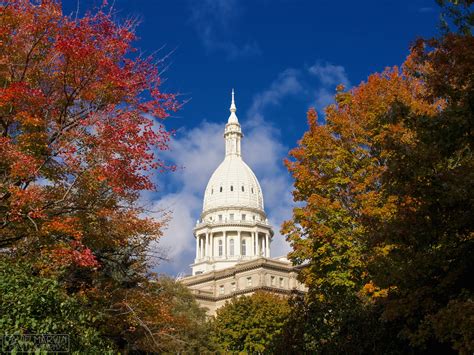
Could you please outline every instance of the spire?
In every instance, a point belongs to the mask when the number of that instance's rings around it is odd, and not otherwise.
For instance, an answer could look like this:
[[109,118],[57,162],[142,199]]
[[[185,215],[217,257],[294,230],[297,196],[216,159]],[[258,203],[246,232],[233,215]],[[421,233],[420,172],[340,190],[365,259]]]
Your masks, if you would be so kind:
[[237,111],[235,103],[234,93],[234,89],[232,89],[232,99],[230,109],[231,114],[230,115],[228,121],[228,123],[238,123],[238,119],[235,113]]
[[238,119],[235,113],[237,109],[235,104],[234,89],[232,89],[232,99],[230,109],[231,114],[228,119],[228,123],[226,125],[224,134],[225,142],[225,146],[226,156],[241,156],[241,144],[242,134],[241,127],[239,123]]
[[236,108],[234,94],[234,89],[232,89],[232,99],[230,108],[230,112],[236,112]]

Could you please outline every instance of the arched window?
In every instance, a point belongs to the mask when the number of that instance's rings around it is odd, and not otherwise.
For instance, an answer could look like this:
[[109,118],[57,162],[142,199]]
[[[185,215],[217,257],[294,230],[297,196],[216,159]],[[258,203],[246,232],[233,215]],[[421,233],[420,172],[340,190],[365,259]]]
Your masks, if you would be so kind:
[[222,185],[220,188],[220,192],[224,191],[223,190]]
[[246,256],[246,241],[244,238],[241,243],[241,254],[242,256]]
[[230,256],[234,256],[234,239],[230,239],[229,242]]
[[254,191],[253,187],[252,186],[251,191],[253,195]]
[[218,255],[221,256],[223,255],[223,243],[222,239],[219,239],[218,244]]
[[230,191],[233,191],[233,186],[231,184],[230,189]]
[[213,189],[211,189],[211,194],[213,194]]
[[243,193],[244,191],[244,186],[241,187],[242,191]]

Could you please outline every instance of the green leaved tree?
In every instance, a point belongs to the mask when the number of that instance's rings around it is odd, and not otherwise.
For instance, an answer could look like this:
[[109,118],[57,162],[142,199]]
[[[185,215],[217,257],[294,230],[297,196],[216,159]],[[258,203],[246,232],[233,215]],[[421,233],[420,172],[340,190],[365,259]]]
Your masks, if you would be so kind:
[[215,318],[211,322],[213,340],[217,343],[220,350],[227,352],[238,352],[257,353],[270,352],[274,349],[277,338],[281,335],[284,323],[289,313],[289,306],[286,298],[282,298],[273,294],[263,292],[259,292],[249,296],[245,296],[234,298],[224,306],[218,310]]

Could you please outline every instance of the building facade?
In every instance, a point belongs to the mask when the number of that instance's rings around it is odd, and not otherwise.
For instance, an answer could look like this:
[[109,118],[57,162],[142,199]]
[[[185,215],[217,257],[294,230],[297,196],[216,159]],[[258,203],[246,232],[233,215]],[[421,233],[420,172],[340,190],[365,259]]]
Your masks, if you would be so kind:
[[286,258],[271,259],[270,246],[274,233],[265,213],[262,189],[254,173],[244,161],[241,152],[242,130],[236,114],[237,113],[233,90],[229,118],[224,130],[225,152],[224,160],[213,173],[208,183],[204,194],[203,211],[193,231],[196,241],[196,254],[192,269],[192,275],[180,280],[192,290],[200,304],[208,308],[210,314],[214,314],[216,309],[223,305],[225,301],[235,296],[250,294],[258,290],[265,290],[287,295],[292,292],[304,291],[304,287],[296,279],[297,271]]

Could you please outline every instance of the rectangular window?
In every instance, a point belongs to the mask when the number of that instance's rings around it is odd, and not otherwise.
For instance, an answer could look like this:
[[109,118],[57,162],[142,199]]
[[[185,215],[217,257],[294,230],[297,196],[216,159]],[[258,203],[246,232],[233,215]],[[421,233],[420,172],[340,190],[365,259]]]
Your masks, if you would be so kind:
[[218,255],[221,256],[223,255],[223,243],[222,239],[219,239],[218,242]]
[[271,285],[274,286],[275,286],[275,282],[276,284],[275,280],[275,276],[271,276]]
[[284,278],[280,277],[279,282],[280,280],[280,287],[283,287],[284,285]]
[[231,283],[231,288],[232,292],[235,292],[236,290],[236,283],[234,282]]
[[220,221],[222,221],[222,215],[218,215],[219,222]]
[[234,220],[234,214],[230,214],[230,220]]
[[245,221],[246,219],[246,214],[242,214],[242,220]]
[[247,287],[251,287],[252,285],[252,277],[247,277]]
[[225,285],[221,285],[219,291],[220,294],[223,295],[225,291],[224,286]]

